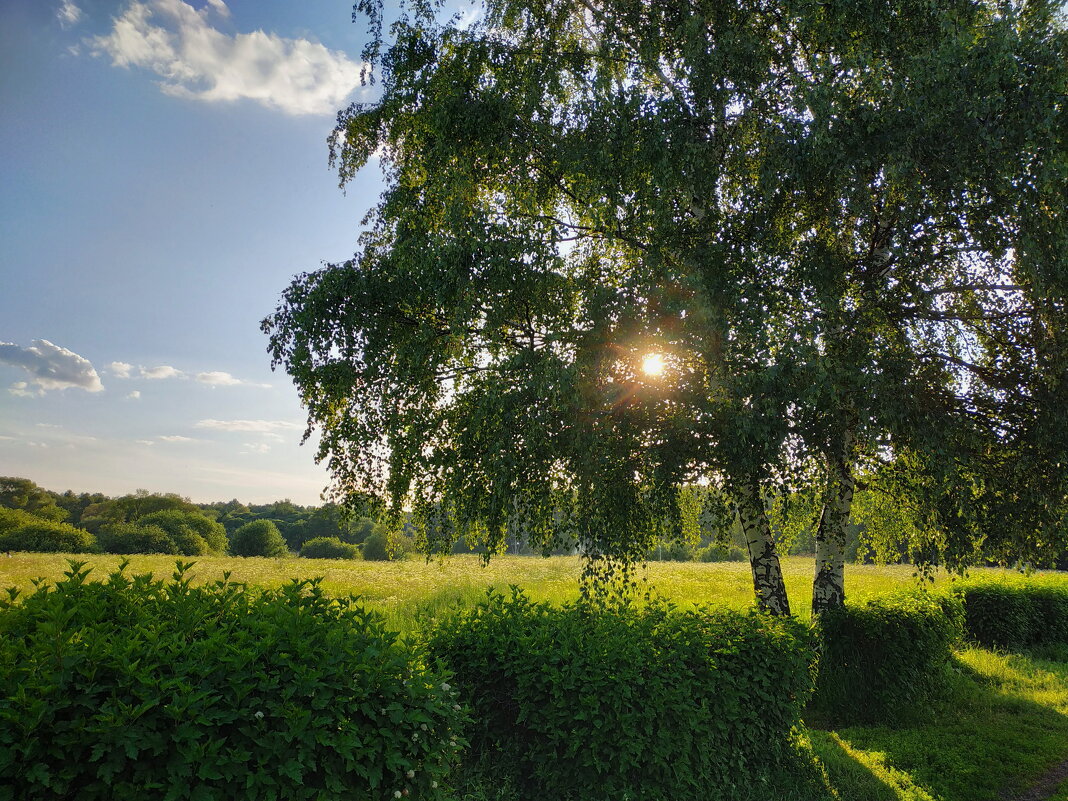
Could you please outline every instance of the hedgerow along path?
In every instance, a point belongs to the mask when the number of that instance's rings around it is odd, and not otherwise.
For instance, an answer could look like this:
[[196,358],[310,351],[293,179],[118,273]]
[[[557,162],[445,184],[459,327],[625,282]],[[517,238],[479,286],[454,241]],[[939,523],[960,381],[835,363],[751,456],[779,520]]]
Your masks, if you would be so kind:
[[[956,654],[957,683],[952,697],[928,710],[920,710],[906,723],[810,731],[810,753],[822,763],[828,782],[827,797],[813,797],[811,801],[998,801],[1009,799],[1042,800],[1053,770],[1068,756],[1068,652],[1043,660],[1034,655],[1004,654],[967,647]],[[215,581],[229,570],[232,580],[268,587],[279,586],[292,577],[325,576],[325,590],[336,595],[361,594],[369,607],[380,610],[395,630],[407,631],[451,608],[474,605],[488,586],[521,585],[533,599],[561,602],[575,598],[580,564],[576,558],[498,557],[485,568],[476,557],[456,556],[435,564],[416,560],[390,563],[340,562],[330,560],[201,558],[190,572],[195,583]],[[643,574],[656,593],[682,604],[693,602],[743,607],[750,603],[748,565],[735,563],[652,563]],[[33,577],[56,580],[69,568],[66,555],[15,554],[0,558],[0,587],[32,588]],[[852,599],[876,596],[916,584],[909,566],[857,566],[851,572],[849,589]],[[799,556],[785,561],[787,586],[799,598],[810,585],[812,561]],[[167,577],[174,569],[174,556],[133,556],[129,569]],[[120,563],[121,556],[82,556],[101,580]],[[972,577],[1012,580],[1011,571],[977,570]],[[1068,584],[1068,574],[1036,576],[1038,581]],[[1066,786],[1059,786],[1049,801],[1066,801]],[[939,575],[934,586],[945,587],[950,579]]]

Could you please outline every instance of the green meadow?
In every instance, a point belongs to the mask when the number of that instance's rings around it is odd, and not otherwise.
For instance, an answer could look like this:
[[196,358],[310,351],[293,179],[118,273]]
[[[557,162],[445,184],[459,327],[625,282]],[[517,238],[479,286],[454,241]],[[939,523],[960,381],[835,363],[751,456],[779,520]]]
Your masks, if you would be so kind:
[[[389,562],[293,558],[231,557],[178,557],[196,564],[190,572],[196,582],[213,582],[229,572],[231,580],[255,586],[276,587],[292,579],[322,577],[323,588],[332,595],[359,595],[367,607],[379,611],[397,631],[410,631],[424,614],[434,614],[446,607],[473,605],[490,587],[504,589],[516,584],[535,600],[562,603],[577,597],[581,563],[579,557],[495,556],[487,565],[476,555],[456,555],[428,562],[420,558]],[[752,603],[752,580],[747,562],[651,562],[638,572],[639,587],[681,605],[709,604],[743,608]],[[9,558],[0,557],[0,587],[31,588],[35,577],[51,582],[61,577],[71,559],[87,562],[96,578],[102,578],[127,558],[132,572],[168,577],[173,571],[176,557],[169,555],[110,555],[13,553]],[[847,565],[846,580],[848,598],[858,600],[920,585],[910,565]],[[807,618],[810,605],[813,561],[797,555],[781,560],[794,613]],[[1010,581],[1019,579],[1018,572],[980,567],[968,575]],[[940,571],[927,586],[945,587],[955,579]],[[1068,582],[1068,574],[1038,574],[1032,579]]]

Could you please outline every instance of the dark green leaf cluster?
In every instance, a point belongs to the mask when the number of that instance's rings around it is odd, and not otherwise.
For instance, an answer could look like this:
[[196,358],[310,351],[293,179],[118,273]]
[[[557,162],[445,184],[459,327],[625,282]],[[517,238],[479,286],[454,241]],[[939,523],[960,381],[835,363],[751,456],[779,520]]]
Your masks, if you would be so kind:
[[41,519],[24,512],[5,509],[0,517],[0,551],[54,552],[65,553],[88,553],[97,551],[96,538],[88,532],[65,523]]
[[429,648],[455,675],[463,700],[473,708],[470,769],[523,788],[523,798],[641,799],[730,798],[733,790],[769,774],[788,757],[790,734],[811,691],[813,651],[808,629],[794,620],[719,611],[682,612],[662,604],[644,608],[581,603],[558,608],[533,603],[515,588],[510,598],[492,593],[472,611],[445,620],[430,636]]
[[146,525],[127,523],[111,523],[101,527],[97,535],[97,540],[100,550],[105,553],[122,554],[179,554],[177,545],[167,530],[158,525]]
[[288,555],[288,547],[277,527],[270,520],[256,520],[240,527],[233,533],[230,543],[230,550],[233,555],[249,557],[253,556],[276,557]]
[[328,559],[361,559],[360,549],[358,546],[342,542],[338,537],[319,537],[307,541],[301,546],[300,556],[305,558]]
[[1052,645],[1068,645],[1068,588],[1047,585],[999,583],[966,583],[955,590],[963,603],[965,618],[965,632],[968,638],[985,647],[1010,649]]
[[829,610],[820,615],[817,627],[820,643],[819,675],[811,709],[819,717],[838,724],[894,720],[904,712],[918,708],[947,691],[952,647],[962,637],[963,609],[955,597],[929,595],[917,592],[899,594]]
[[104,582],[88,582],[82,565],[73,562],[66,579],[19,600],[0,603],[0,786],[17,799],[67,798],[254,799],[394,798],[441,799],[448,771],[462,743],[457,733],[464,716],[443,674],[427,668],[413,650],[399,645],[377,615],[362,609],[355,598],[327,599],[316,581],[295,582],[260,593],[226,581],[193,587],[181,561],[170,583],[116,571]]

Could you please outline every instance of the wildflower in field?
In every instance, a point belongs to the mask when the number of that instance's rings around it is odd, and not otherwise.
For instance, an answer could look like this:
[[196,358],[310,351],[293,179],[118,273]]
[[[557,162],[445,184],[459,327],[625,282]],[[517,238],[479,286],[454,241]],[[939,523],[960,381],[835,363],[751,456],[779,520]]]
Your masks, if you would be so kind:
[[265,714],[261,711],[256,711],[254,716],[258,719],[263,719]]
[[412,779],[415,777],[415,772],[413,769],[409,769],[406,774],[407,778]]

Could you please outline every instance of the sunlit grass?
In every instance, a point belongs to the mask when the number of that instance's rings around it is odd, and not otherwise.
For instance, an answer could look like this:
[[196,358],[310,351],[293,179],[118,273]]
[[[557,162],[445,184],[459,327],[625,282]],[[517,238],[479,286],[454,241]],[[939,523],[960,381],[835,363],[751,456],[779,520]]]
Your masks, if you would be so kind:
[[[534,600],[562,603],[577,597],[581,563],[578,557],[528,557],[504,555],[493,558],[487,566],[475,555],[459,555],[429,562],[419,559],[391,562],[375,562],[289,558],[198,557],[185,559],[194,562],[194,582],[215,581],[229,570],[232,580],[262,587],[276,587],[293,578],[322,577],[324,590],[333,595],[360,595],[367,606],[381,612],[392,627],[404,631],[412,629],[423,615],[436,615],[448,607],[473,605],[490,586],[502,591],[517,584]],[[708,604],[742,608],[752,605],[752,580],[747,563],[651,562],[639,574],[640,588],[683,605]],[[0,589],[14,586],[26,592],[36,576],[51,582],[61,577],[71,558],[88,562],[93,571],[91,577],[100,580],[117,567],[123,557],[112,555],[15,554],[0,557]],[[848,565],[847,594],[858,600],[917,585],[910,566]],[[794,612],[806,618],[811,600],[812,558],[790,557],[783,560],[783,571]],[[137,555],[130,557],[130,571],[168,578],[175,567],[175,556]],[[974,574],[1012,580],[1012,571],[981,569]],[[936,587],[951,580],[943,572],[936,576]],[[1063,574],[1054,580],[1068,581]]]

